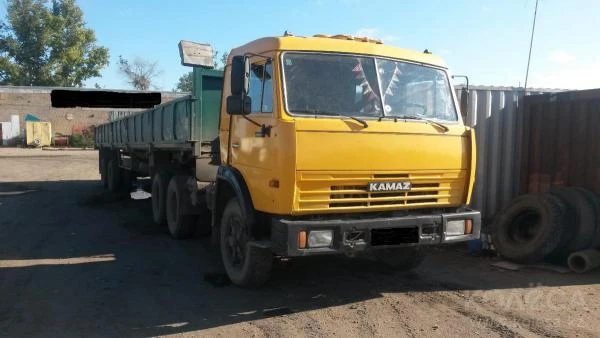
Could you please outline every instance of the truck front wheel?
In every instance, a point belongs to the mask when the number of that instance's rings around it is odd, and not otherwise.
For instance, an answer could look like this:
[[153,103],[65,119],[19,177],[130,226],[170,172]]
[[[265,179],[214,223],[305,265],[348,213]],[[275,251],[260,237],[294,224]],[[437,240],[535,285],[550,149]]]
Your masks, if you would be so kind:
[[262,285],[269,279],[272,266],[273,257],[270,251],[249,245],[252,238],[247,219],[243,214],[237,198],[231,198],[226,206],[221,220],[220,233],[220,246],[222,259],[226,272],[233,283],[239,286],[246,287],[257,287]]
[[403,247],[405,248],[383,249],[374,251],[375,258],[382,264],[384,268],[399,271],[407,271],[415,268],[422,263],[425,257],[423,250],[417,247]]
[[169,232],[172,237],[176,239],[182,239],[191,237],[194,234],[196,222],[196,215],[190,215],[185,213],[189,203],[189,198],[186,192],[185,186],[186,178],[185,176],[173,176],[170,181],[167,189],[166,204],[166,215]]

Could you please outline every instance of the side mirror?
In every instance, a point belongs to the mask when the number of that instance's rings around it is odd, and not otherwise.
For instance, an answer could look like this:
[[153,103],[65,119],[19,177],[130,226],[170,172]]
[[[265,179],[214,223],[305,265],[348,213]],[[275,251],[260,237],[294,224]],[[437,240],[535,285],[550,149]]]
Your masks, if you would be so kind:
[[230,115],[248,115],[251,111],[251,99],[249,96],[235,95],[231,95],[227,97],[226,105],[227,103],[227,113]]
[[249,85],[249,81],[250,67],[248,58],[244,56],[234,56],[232,59],[230,78],[231,94],[234,96],[246,96],[248,92]]
[[460,104],[460,108],[463,120],[464,121],[466,121],[468,113],[469,94],[469,90],[465,87],[464,86],[461,90]]
[[453,79],[457,77],[466,79],[466,86],[465,86],[461,89],[460,102],[460,108],[462,117],[464,122],[468,121],[467,120],[469,105],[469,80],[468,76],[464,75],[453,75],[452,77]]

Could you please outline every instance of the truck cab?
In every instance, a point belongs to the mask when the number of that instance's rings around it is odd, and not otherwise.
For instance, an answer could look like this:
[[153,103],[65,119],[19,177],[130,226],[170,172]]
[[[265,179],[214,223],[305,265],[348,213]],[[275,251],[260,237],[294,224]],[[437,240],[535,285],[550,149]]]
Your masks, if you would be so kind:
[[313,37],[284,36],[258,39],[231,51],[225,70],[219,122],[219,163],[215,183],[210,193],[213,232],[218,238],[226,270],[235,283],[243,285],[264,283],[273,256],[286,257],[343,253],[349,254],[370,253],[389,266],[402,269],[413,267],[420,262],[424,246],[479,238],[480,213],[468,208],[475,177],[475,132],[463,124],[447,67],[441,59],[434,55],[387,46],[376,40],[343,35],[333,36],[318,35]]

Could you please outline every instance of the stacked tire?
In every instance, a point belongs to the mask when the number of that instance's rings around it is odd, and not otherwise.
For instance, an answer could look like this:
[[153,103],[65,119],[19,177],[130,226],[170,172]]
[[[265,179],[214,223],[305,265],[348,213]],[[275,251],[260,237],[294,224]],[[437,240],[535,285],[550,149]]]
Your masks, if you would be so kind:
[[535,195],[524,195],[516,198],[496,216],[492,229],[493,242],[499,254],[512,261],[523,263],[535,263],[543,260],[558,264],[566,264],[568,256],[572,253],[587,249],[600,247],[600,196],[582,188],[563,187],[554,188],[545,194]]

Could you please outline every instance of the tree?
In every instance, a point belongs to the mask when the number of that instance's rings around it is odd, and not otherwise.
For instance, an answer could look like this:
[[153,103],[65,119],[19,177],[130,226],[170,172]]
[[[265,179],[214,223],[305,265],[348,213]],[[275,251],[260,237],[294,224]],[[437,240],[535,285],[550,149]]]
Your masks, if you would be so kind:
[[180,77],[176,86],[175,91],[180,92],[192,92],[193,88],[193,82],[192,84],[193,78],[193,72],[189,72],[185,74],[184,74]]
[[0,84],[10,85],[71,86],[82,86],[85,80],[94,77],[99,77],[101,69],[108,65],[109,54],[107,48],[97,45],[94,31],[86,27],[83,18],[83,13],[73,0],[52,0],[51,4],[46,0],[7,0],[5,21],[0,22]]
[[158,62],[151,62],[138,57],[132,62],[130,62],[119,55],[119,71],[127,77],[127,81],[137,90],[148,90],[152,87],[156,88],[152,83],[154,79],[162,73],[158,66]]
[[[174,91],[181,92],[193,92],[193,72],[189,72],[182,75],[178,80],[178,82]],[[213,54],[213,58],[214,68],[218,70],[222,70],[227,63],[228,53],[224,52],[220,54],[221,56],[219,60],[219,52],[214,50]]]

